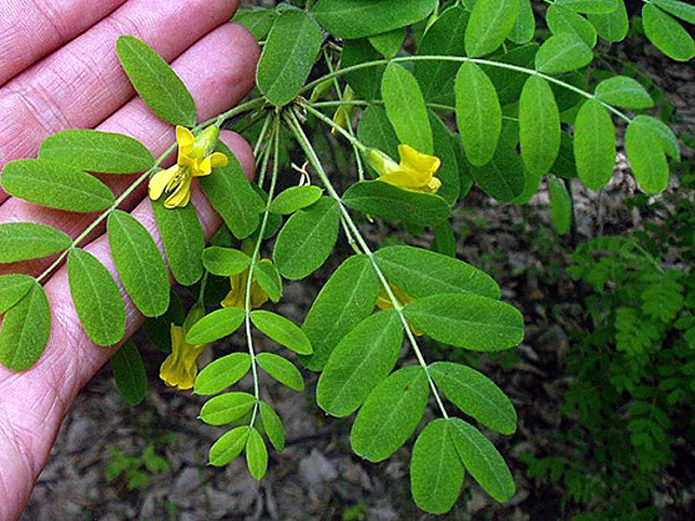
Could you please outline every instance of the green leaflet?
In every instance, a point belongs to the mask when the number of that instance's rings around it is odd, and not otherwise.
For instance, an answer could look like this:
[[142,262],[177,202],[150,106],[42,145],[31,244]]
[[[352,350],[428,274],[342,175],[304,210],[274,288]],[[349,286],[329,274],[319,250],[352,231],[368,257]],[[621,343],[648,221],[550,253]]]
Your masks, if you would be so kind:
[[259,285],[268,295],[271,301],[277,302],[281,299],[283,292],[283,286],[280,274],[275,265],[268,259],[263,259],[257,264],[255,271],[256,279]]
[[536,69],[540,72],[548,74],[558,74],[580,69],[591,63],[594,56],[590,47],[574,33],[563,32],[552,36],[545,41],[537,53],[535,60]]
[[237,275],[247,270],[251,262],[250,257],[245,253],[239,250],[214,246],[205,249],[202,258],[203,264],[206,270],[215,275],[222,276],[227,276]]
[[473,63],[466,63],[460,69],[457,75],[455,88],[456,96],[456,112],[459,131],[467,159],[475,166],[482,166],[486,164],[492,159],[498,144],[502,126],[502,112],[495,88],[489,78],[479,66]]
[[262,199],[251,186],[237,158],[221,140],[217,145],[216,150],[225,154],[229,159],[228,165],[215,168],[213,174],[199,179],[200,184],[211,203],[224,220],[228,227],[237,238],[242,239],[252,234],[258,227],[260,223],[260,214],[265,206]]
[[296,391],[303,391],[305,386],[303,378],[298,368],[291,362],[281,356],[271,353],[261,353],[256,356],[259,366],[274,379]]
[[354,453],[374,463],[385,460],[403,445],[412,435],[423,416],[429,396],[429,389],[425,371],[420,366],[409,366],[396,371],[374,388],[356,417],[351,433],[351,442]]
[[383,107],[375,105],[369,105],[360,118],[358,129],[358,137],[361,142],[367,146],[381,150],[393,158],[397,158],[399,141]]
[[251,319],[254,325],[262,332],[270,338],[278,343],[300,355],[309,355],[313,352],[311,344],[305,333],[289,319],[274,313],[262,310],[256,310],[251,313]]
[[524,324],[523,317],[517,309],[505,303],[492,299],[475,295],[437,295],[416,300],[404,307],[405,314],[409,322],[429,336],[446,344],[475,351],[498,351],[511,348],[519,344],[524,338]]
[[561,140],[560,151],[557,159],[551,170],[552,173],[560,177],[568,179],[572,179],[577,177],[577,171],[574,154],[574,140],[569,132],[563,130],[561,134]]
[[633,122],[638,124],[647,126],[651,131],[657,135],[666,154],[680,163],[681,157],[680,148],[678,139],[671,128],[662,121],[652,116],[646,115],[639,115],[634,118]]
[[72,240],[68,235],[53,227],[29,222],[17,222],[0,224],[0,263],[9,263],[46,257],[63,251],[70,247]]
[[45,291],[37,282],[33,282],[27,293],[5,314],[0,335],[0,363],[12,371],[23,371],[30,368],[36,363],[43,353],[50,337],[51,329],[51,311]]
[[138,93],[152,110],[163,120],[168,123],[191,127],[195,125],[197,118],[197,109],[192,96],[182,81],[164,59],[160,56],[150,47],[142,41],[132,36],[121,36],[118,40],[117,49],[123,67]]
[[187,333],[186,340],[189,344],[198,345],[208,344],[230,335],[240,328],[245,318],[245,313],[243,309],[235,307],[230,307],[217,310],[205,316],[195,323]]
[[337,240],[339,229],[339,219],[340,211],[338,202],[332,198],[324,197],[315,204],[292,215],[278,235],[273,254],[275,263],[283,277],[293,280],[299,280],[305,278],[323,265],[333,249]]
[[310,185],[308,186],[297,186],[291,187],[279,194],[270,204],[269,209],[271,213],[282,215],[287,215],[312,205],[320,199],[324,191],[319,187]]
[[627,36],[629,29],[629,21],[626,7],[624,1],[618,1],[616,10],[610,13],[604,14],[589,14],[588,18],[600,36],[604,39],[611,42],[617,42],[621,41]]
[[118,350],[110,360],[110,365],[118,388],[124,398],[129,405],[135,406],[141,403],[146,396],[148,385],[148,380],[146,370],[141,356],[137,347],[132,341],[128,341]]
[[[369,100],[377,97],[385,67],[383,66],[375,66],[350,72],[345,74],[345,79],[359,97]],[[369,42],[366,38],[352,40],[347,40],[344,42],[341,62],[341,68],[347,68],[351,66],[370,61],[374,61],[382,58],[379,54]]]
[[434,10],[438,0],[319,0],[312,10],[317,20],[333,35],[345,39],[353,39],[371,36],[409,25],[422,20]]
[[521,156],[527,170],[533,175],[542,175],[547,173],[554,164],[559,152],[561,139],[560,114],[551,88],[545,79],[535,76],[530,76],[523,88],[519,104],[519,133],[521,148]]
[[438,195],[408,191],[381,181],[364,181],[351,186],[344,194],[342,200],[348,206],[367,214],[383,218],[389,221],[420,225],[432,225],[447,219],[452,211],[448,202]]
[[500,201],[505,202],[513,201],[524,193],[526,184],[526,175],[522,161],[515,149],[517,144],[504,141],[500,141],[492,159],[485,166],[471,166],[471,174],[476,183],[489,195]]
[[514,495],[516,491],[514,480],[512,475],[504,460],[492,443],[474,427],[459,418],[450,418],[448,421],[450,425],[449,434],[458,455],[466,468],[480,485],[496,500],[502,502],[509,501]]
[[126,314],[124,301],[117,284],[110,272],[99,260],[86,250],[78,249],[72,249],[68,257],[68,270],[71,294],[77,311],[85,330],[92,341],[99,346],[111,346],[116,344],[125,336]]
[[119,174],[129,174],[149,170],[154,164],[154,158],[147,148],[140,142],[126,135],[110,133],[87,129],[74,129],[60,132],[51,136],[42,143],[39,154],[41,159],[54,161],[69,165],[76,169],[97,172]]
[[38,159],[23,159],[8,163],[4,168],[2,174],[2,186],[11,195],[50,208],[86,213],[102,211],[111,206],[115,200],[112,192],[106,185],[91,175],[64,164]]
[[596,47],[597,39],[597,32],[591,23],[585,18],[578,14],[570,8],[559,4],[553,4],[548,9],[546,16],[546,21],[552,33],[557,34],[565,32],[573,34],[578,37],[590,48]]
[[312,17],[302,10],[285,10],[275,22],[268,37],[258,65],[257,78],[257,83],[260,90],[270,102],[278,106],[282,106],[290,102],[298,95],[310,73],[320,49],[323,39],[323,33]]
[[264,476],[267,470],[268,460],[268,452],[264,441],[260,433],[255,428],[251,428],[249,431],[248,438],[246,444],[246,456],[248,469],[253,477],[259,482]]
[[399,314],[394,310],[380,312],[370,316],[359,324],[343,338],[331,355],[322,373],[317,386],[317,403],[324,410],[333,416],[342,417],[348,416],[360,407],[372,389],[390,374],[398,359],[403,343],[403,327]]
[[387,58],[392,58],[396,56],[401,48],[407,35],[407,28],[402,27],[396,29],[369,37],[369,40],[372,46],[383,56]]
[[600,190],[611,180],[614,171],[616,158],[616,138],[615,127],[609,113],[605,107],[595,100],[588,100],[581,107],[575,119],[575,128],[574,151],[577,172],[583,184],[594,190]]
[[170,267],[176,281],[185,286],[194,285],[203,275],[204,270],[201,260],[205,246],[205,240],[204,233],[195,208],[192,202],[184,208],[170,209],[164,208],[163,198],[158,201],[152,201],[152,205],[166,251]]
[[210,465],[219,467],[227,465],[241,454],[245,448],[251,428],[246,425],[235,428],[226,433],[215,442],[210,449],[209,454],[209,459]]
[[434,149],[432,131],[424,98],[418,83],[413,74],[397,63],[391,63],[386,69],[382,81],[382,93],[388,117],[401,143],[409,145],[422,153],[432,154]]
[[551,213],[553,224],[558,234],[563,235],[570,233],[573,215],[571,198],[563,181],[552,176],[549,180],[549,189],[551,208]]
[[573,11],[588,14],[608,14],[614,12],[617,8],[619,0],[558,0],[555,2],[559,5],[567,7],[573,10]]
[[519,10],[519,14],[514,28],[508,37],[513,42],[521,45],[529,42],[534,38],[536,25],[531,0],[519,0],[520,5]]
[[668,187],[669,175],[669,169],[664,149],[659,137],[649,126],[634,121],[628,125],[625,137],[625,147],[633,174],[638,182],[641,189],[647,193],[661,193]]
[[379,249],[375,254],[377,264],[384,273],[389,281],[410,296],[415,298],[419,298],[442,294],[475,294],[496,299],[500,299],[500,289],[496,282],[484,272],[465,262],[431,251],[410,246],[393,246]]
[[427,512],[434,514],[444,514],[452,508],[460,495],[465,476],[465,469],[456,451],[451,433],[453,426],[448,419],[440,418],[431,422],[423,429],[414,445],[412,455],[410,467],[411,487],[413,497],[418,507]]
[[478,57],[489,54],[499,48],[515,27],[519,13],[520,5],[519,0],[477,0],[473,8],[465,34],[465,44],[468,56],[473,57]]
[[20,301],[33,287],[34,279],[28,275],[16,274],[8,274],[6,275],[0,275],[0,314],[4,313]]
[[687,62],[695,56],[695,41],[683,26],[670,16],[651,3],[645,3],[642,10],[642,21],[644,29],[646,35],[653,44],[666,55],[677,61]]
[[256,398],[251,394],[240,392],[230,392],[213,398],[207,401],[203,406],[201,410],[200,417],[206,424],[219,426],[232,423],[238,420],[251,410],[257,402]]
[[695,6],[679,0],[651,0],[654,4],[672,15],[677,17],[690,24],[695,24]]
[[320,292],[309,311],[302,327],[313,348],[313,356],[303,358],[304,365],[311,370],[322,370],[333,350],[344,336],[364,319],[372,313],[376,304],[379,290],[379,281],[368,256],[357,255],[348,258],[333,274]]
[[615,106],[632,109],[644,109],[652,107],[655,104],[652,98],[640,83],[633,79],[625,76],[615,76],[602,81],[596,86],[595,93],[598,98],[607,103]]
[[503,434],[511,435],[516,431],[517,415],[512,403],[502,390],[483,374],[469,367],[460,364],[449,362],[437,362],[429,366],[428,371],[443,394],[463,412],[479,421],[486,426]]
[[216,394],[236,383],[247,374],[251,367],[252,360],[248,353],[233,353],[217,359],[205,367],[196,378],[194,390],[195,394],[203,395],[207,396]]
[[[512,70],[498,67],[482,66],[483,71],[486,73],[492,82],[498,94],[500,105],[504,105],[515,102],[519,99],[522,89],[528,78],[528,74]],[[500,62],[527,68],[533,68],[536,54],[540,46],[535,43],[530,43],[516,48],[502,55],[496,59]]]
[[121,280],[126,290],[139,310],[147,317],[156,317],[164,314],[169,306],[170,286],[168,269],[156,243],[145,227],[136,219],[129,214],[117,209],[109,215],[108,222],[108,229],[110,248]]
[[280,453],[284,450],[286,443],[286,435],[284,426],[280,417],[277,413],[268,403],[261,401],[259,405],[260,407],[261,418],[266,434],[274,448]]
[[[465,40],[461,38],[451,36],[464,34],[470,15],[462,6],[454,6],[444,11],[434,24],[428,29],[423,38],[418,50],[418,55],[438,55],[465,56]],[[415,61],[414,74],[421,87],[424,98],[428,101],[446,101],[453,94],[453,78],[460,65],[458,63],[441,60]]]
[[459,140],[458,136],[453,135],[445,124],[434,111],[430,110],[429,117],[433,132],[434,142],[434,155],[440,159],[441,163],[440,167],[435,176],[441,180],[442,185],[437,194],[444,199],[448,204],[453,206],[458,200],[461,192],[461,179],[457,160],[455,147],[458,146]]
[[266,38],[279,14],[274,9],[254,8],[240,8],[234,17],[233,21],[244,26],[253,33],[257,40],[262,40]]

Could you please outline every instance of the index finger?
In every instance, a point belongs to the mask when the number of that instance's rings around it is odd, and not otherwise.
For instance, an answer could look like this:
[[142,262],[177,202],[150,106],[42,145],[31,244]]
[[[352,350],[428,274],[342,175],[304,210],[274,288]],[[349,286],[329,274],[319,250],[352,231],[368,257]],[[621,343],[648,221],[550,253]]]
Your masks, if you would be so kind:
[[99,21],[125,2],[125,0],[59,0],[17,0],[0,2],[0,33],[2,40],[0,47],[0,86],[27,67],[70,40]]

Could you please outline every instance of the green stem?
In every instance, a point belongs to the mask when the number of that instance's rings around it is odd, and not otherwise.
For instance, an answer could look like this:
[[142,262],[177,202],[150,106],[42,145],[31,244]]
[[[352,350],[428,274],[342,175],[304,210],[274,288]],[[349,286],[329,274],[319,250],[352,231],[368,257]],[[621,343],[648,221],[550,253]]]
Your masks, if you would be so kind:
[[426,61],[445,61],[463,63],[472,63],[510,70],[526,74],[532,76],[537,76],[576,93],[588,99],[595,100],[619,117],[630,123],[632,118],[601,100],[593,94],[587,92],[573,85],[548,75],[535,70],[511,64],[478,58],[443,55],[437,56],[423,55],[425,56],[402,56],[389,59],[383,59],[362,63],[329,73],[318,79],[307,84],[301,92],[304,93],[310,90],[318,84],[331,78],[367,68],[385,65],[392,63]]
[[351,231],[354,238],[362,251],[369,259],[380,281],[400,318],[409,341],[419,363],[423,368],[427,377],[429,384],[443,417],[449,418],[436,386],[428,371],[428,366],[423,356],[416,339],[411,330],[403,311],[403,307],[390,286],[387,279],[378,265],[373,253],[366,242],[329,179],[319,159],[308,138],[303,131],[299,122],[294,114],[286,115],[286,120],[302,148],[324,184],[329,194],[338,202],[342,217]]
[[85,239],[105,220],[143,183],[176,148],[176,144],[169,146],[166,152],[159,157],[152,168],[140,175],[136,181],[132,184],[115,200],[113,204],[94,220],[77,238],[73,240],[70,246],[47,268],[36,279],[39,283],[55,270],[65,259],[71,250],[75,248]]
[[[358,177],[360,181],[364,181],[364,169],[359,148],[354,143],[352,144],[358,171]],[[343,94],[337,77],[333,77],[333,84],[340,102],[344,101]],[[350,136],[356,138],[351,119],[349,113],[346,119],[347,126],[347,130]],[[328,52],[324,49],[324,59],[326,62],[330,73],[335,72]]]
[[[310,106],[316,109],[321,108],[329,108],[344,105],[361,106],[380,105],[384,105],[384,100],[372,100],[368,101],[358,100],[350,100],[348,101],[328,101],[311,103]],[[426,106],[431,109],[449,112],[456,112],[456,107],[450,105],[435,103],[426,103]],[[506,120],[514,121],[518,121],[518,118],[503,115],[502,118]]]
[[359,152],[364,152],[367,148],[364,144],[359,141],[354,135],[344,129],[330,118],[314,108],[308,103],[302,100],[299,101],[300,106],[338,132],[349,141],[352,146],[356,149],[356,154]]
[[[272,132],[273,152],[274,159],[269,191],[263,218],[259,229],[258,236],[251,259],[246,287],[245,304],[245,323],[248,347],[252,362],[252,371],[254,383],[254,394],[256,398],[256,403],[254,407],[249,425],[253,427],[257,415],[259,404],[260,394],[256,356],[254,348],[251,324],[252,298],[252,289],[253,279],[260,255],[261,246],[269,218],[270,213],[269,208],[273,198],[279,172],[279,138],[280,132],[279,119],[277,116],[274,120],[274,127]],[[264,170],[267,169],[267,162],[270,155],[270,148],[265,158]]]
[[[65,259],[69,255],[70,251],[78,246],[84,240],[105,220],[144,182],[159,168],[162,163],[176,148],[178,144],[174,143],[157,159],[152,167],[141,175],[115,200],[113,204],[94,220],[77,238],[73,240],[69,247],[59,255],[57,259],[36,278],[37,282],[41,282],[57,268]],[[220,125],[229,118],[262,105],[265,101],[259,98],[240,105],[191,129],[196,132],[212,124],[216,124]]]

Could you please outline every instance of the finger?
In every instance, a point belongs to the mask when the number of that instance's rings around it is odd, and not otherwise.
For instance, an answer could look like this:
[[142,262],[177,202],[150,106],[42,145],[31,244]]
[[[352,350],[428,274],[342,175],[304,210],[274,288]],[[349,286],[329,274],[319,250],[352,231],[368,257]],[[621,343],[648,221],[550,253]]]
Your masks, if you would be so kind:
[[36,61],[75,37],[109,14],[127,0],[102,0],[97,3],[92,0],[16,0],[7,2],[0,2],[0,33],[2,40],[0,47],[0,85]]
[[[124,34],[132,34],[146,41],[166,59],[170,61],[204,35],[230,18],[237,4],[236,0],[131,0],[113,14],[55,53],[7,83],[0,91],[0,134],[3,138],[0,144],[0,169],[7,161],[34,155],[42,141],[51,134],[69,128],[93,127],[101,122],[131,98],[135,92],[119,62],[116,50],[117,38]],[[0,202],[8,197],[0,192]]]
[[[255,66],[259,53],[255,38],[244,28],[236,24],[225,24],[201,40],[174,62],[174,67],[188,85],[198,104],[202,118],[209,118],[231,107],[244,97],[253,86]],[[141,141],[157,156],[163,153],[175,140],[174,129],[154,116],[140,99],[132,101],[97,128],[102,130],[126,133]],[[80,234],[96,217],[92,214],[78,214],[48,209],[12,197],[0,206],[0,223],[29,221],[55,226],[74,238]],[[28,263],[0,266],[0,273],[17,272],[36,274],[46,267],[51,259],[42,259]],[[105,180],[118,196],[134,181],[133,176],[102,176]],[[121,206],[125,209],[132,208],[142,196],[145,189],[144,185]]]
[[[3,400],[0,404],[0,500],[0,520],[13,519],[25,505],[35,481],[45,464],[60,427],[77,393],[93,376],[116,350],[96,347],[85,334],[71,300],[67,271],[64,267],[45,285],[53,311],[52,335],[45,354],[35,367],[20,375],[8,371],[0,366],[0,388]],[[200,191],[196,190],[193,195],[193,203],[198,210],[205,233],[209,239],[222,222]],[[231,132],[223,132],[222,138],[246,168],[247,175],[251,177],[254,165],[252,150],[243,138]],[[149,199],[144,200],[132,213],[149,230],[164,252]],[[94,255],[117,277],[107,237],[101,237],[85,248]],[[127,336],[133,335],[145,320],[126,296],[127,314]]]

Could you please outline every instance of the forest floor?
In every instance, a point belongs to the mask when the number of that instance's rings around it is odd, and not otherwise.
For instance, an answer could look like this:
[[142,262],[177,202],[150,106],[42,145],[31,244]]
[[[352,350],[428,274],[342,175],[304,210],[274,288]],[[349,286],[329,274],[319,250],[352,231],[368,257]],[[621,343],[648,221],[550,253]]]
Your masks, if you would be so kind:
[[[384,521],[436,519],[417,511],[410,496],[408,473],[409,448],[404,448],[385,463],[373,465],[352,454],[349,444],[349,421],[326,417],[313,402],[316,376],[306,371],[307,391],[298,394],[268,380],[262,380],[262,395],[277,407],[288,431],[288,446],[282,454],[272,454],[268,474],[259,485],[250,477],[241,458],[222,470],[206,465],[208,447],[224,430],[203,425],[197,418],[203,398],[171,390],[156,378],[164,355],[142,333],[137,336],[153,383],[146,401],[134,410],[121,399],[108,368],[103,369],[82,391],[62,429],[48,465],[40,477],[22,521],[97,520],[101,521],[146,520],[354,520]],[[519,454],[563,455],[556,433],[570,421],[560,413],[569,380],[564,370],[564,357],[572,347],[571,335],[583,315],[574,283],[565,271],[572,248],[571,239],[559,240],[551,228],[547,192],[541,191],[527,207],[496,203],[475,190],[456,211],[455,226],[459,240],[458,257],[489,272],[503,288],[503,298],[523,310],[528,330],[524,343],[508,357],[481,360],[483,369],[512,399],[519,415],[519,429],[513,436],[492,438],[512,468],[518,491],[512,501],[503,505],[496,504],[468,477],[462,497],[453,512],[441,519],[535,521],[566,519],[569,511],[562,508],[562,487],[548,480],[529,480]],[[625,200],[637,190],[624,162],[620,161],[613,183],[599,196],[574,183],[578,243],[602,233],[628,233],[642,224],[640,214],[626,210]],[[677,129],[695,134],[695,67],[672,63],[649,47],[638,50],[641,65],[667,93],[676,110]],[[666,473],[656,499],[665,520],[695,519],[695,481]],[[300,323],[318,289],[342,259],[332,259],[320,272],[301,284],[288,284],[278,311]],[[124,476],[107,481],[107,467],[119,458],[118,453],[139,457],[153,452],[168,461],[158,474],[142,468],[131,491]],[[375,223],[367,228],[372,244],[379,244],[395,230]],[[426,346],[426,356],[433,361],[450,355]],[[240,348],[231,344],[215,346],[216,355]],[[259,351],[275,351],[278,347],[259,339]],[[243,390],[251,387],[247,378],[237,386]],[[427,236],[419,245],[428,246]]]

